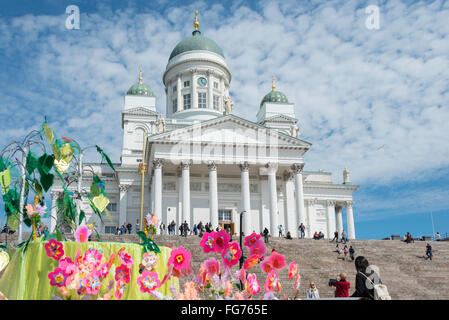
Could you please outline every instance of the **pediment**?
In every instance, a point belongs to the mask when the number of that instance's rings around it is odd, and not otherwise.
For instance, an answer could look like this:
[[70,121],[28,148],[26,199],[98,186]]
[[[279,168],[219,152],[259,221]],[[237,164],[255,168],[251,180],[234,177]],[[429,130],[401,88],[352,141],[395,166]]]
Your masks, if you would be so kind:
[[279,115],[275,115],[267,118],[262,121],[262,123],[270,122],[289,123],[296,124],[298,120],[295,118],[288,116],[280,114]]
[[202,122],[197,124],[156,135],[151,136],[148,143],[189,143],[212,144],[228,144],[255,146],[267,146],[265,145],[284,147],[294,147],[307,149],[312,145],[307,142],[282,133],[274,129],[267,128],[262,125],[255,123],[233,115],[225,116]]
[[143,107],[136,107],[134,108],[126,109],[121,112],[124,114],[132,115],[147,116],[151,116],[156,115],[156,116],[160,115],[156,112]]

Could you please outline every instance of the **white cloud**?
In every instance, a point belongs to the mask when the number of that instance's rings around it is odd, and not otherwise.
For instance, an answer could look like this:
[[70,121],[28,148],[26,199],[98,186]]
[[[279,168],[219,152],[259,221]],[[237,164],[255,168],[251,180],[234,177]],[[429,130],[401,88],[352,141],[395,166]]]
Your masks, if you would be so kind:
[[[1,40],[0,47],[7,59],[20,58],[20,72],[24,74],[25,83],[4,83],[0,95],[3,106],[13,111],[13,128],[0,132],[1,141],[12,139],[41,121],[42,114],[47,114],[57,133],[74,137],[84,145],[99,144],[118,162],[122,140],[120,120],[124,93],[137,79],[138,67],[143,66],[144,80],[154,91],[158,99],[158,111],[165,112],[165,94],[161,80],[170,52],[181,39],[191,34],[194,9],[200,10],[200,29],[204,35],[213,39],[223,48],[227,62],[232,72],[231,93],[236,102],[234,112],[253,121],[262,97],[271,89],[271,76],[277,76],[277,87],[295,104],[303,138],[314,144],[305,158],[308,170],[322,168],[335,173],[338,183],[343,167],[349,167],[354,183],[386,183],[392,181],[416,179],[422,172],[448,166],[449,102],[449,46],[448,3],[442,2],[408,4],[394,1],[380,7],[381,30],[366,30],[364,6],[356,2],[316,2],[311,5],[289,1],[267,1],[259,4],[260,11],[246,7],[244,3],[234,3],[230,8],[201,2],[167,10],[163,14],[155,12],[140,14],[132,10],[82,15],[81,31],[64,29],[65,16],[26,16],[0,21]],[[4,120],[7,114],[2,106],[0,114]]]

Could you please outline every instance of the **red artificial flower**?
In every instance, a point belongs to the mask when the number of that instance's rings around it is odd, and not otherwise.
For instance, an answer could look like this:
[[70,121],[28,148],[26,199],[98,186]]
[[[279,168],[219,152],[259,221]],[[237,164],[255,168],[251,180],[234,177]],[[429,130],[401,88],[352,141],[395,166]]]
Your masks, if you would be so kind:
[[271,255],[268,258],[269,263],[271,264],[272,268],[276,270],[280,270],[284,268],[286,265],[285,258],[283,255],[279,254],[275,251],[273,251]]
[[203,234],[202,241],[201,239],[200,245],[203,249],[205,253],[208,253],[214,251],[215,247],[214,243],[215,241],[215,236],[216,232],[212,231],[211,233],[207,232]]
[[231,267],[236,264],[237,264],[242,254],[240,247],[237,242],[231,242],[227,244],[227,245],[223,250],[221,254],[223,260],[223,264],[229,267]]
[[60,242],[54,239],[50,239],[48,243],[45,244],[45,249],[48,256],[56,260],[58,260],[64,255],[63,244]]
[[181,247],[171,251],[171,254],[168,261],[169,264],[173,264],[173,268],[178,270],[179,271],[184,268],[188,266],[190,263],[191,253],[181,246]]
[[125,264],[121,264],[118,268],[116,268],[115,280],[119,282],[125,283],[129,283],[130,281],[130,270]]
[[255,266],[259,263],[260,257],[256,255],[252,255],[246,259],[243,266],[245,270],[249,270]]
[[247,246],[249,248],[254,247],[260,240],[261,236],[260,234],[252,233],[252,234],[246,237],[245,236],[244,245]]
[[230,240],[230,235],[223,229],[218,232],[215,233],[214,238],[214,252],[221,253],[226,247]]

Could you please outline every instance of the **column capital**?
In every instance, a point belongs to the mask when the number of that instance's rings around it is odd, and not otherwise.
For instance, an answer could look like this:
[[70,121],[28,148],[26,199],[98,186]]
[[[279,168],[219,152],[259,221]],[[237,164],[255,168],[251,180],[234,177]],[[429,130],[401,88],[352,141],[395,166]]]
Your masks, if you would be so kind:
[[128,185],[122,184],[123,185],[119,185],[119,189],[121,193],[124,193],[128,191],[131,186],[132,185]]
[[268,173],[271,174],[276,173],[278,166],[276,163],[270,163],[272,162],[268,163],[267,162],[266,166]]
[[294,178],[294,176],[292,172],[290,171],[285,171],[283,177],[284,177],[284,181],[292,181]]
[[315,202],[315,200],[313,199],[305,199],[304,201],[308,206],[312,206]]
[[181,163],[180,165],[182,170],[189,170],[190,168],[190,163],[188,162],[181,162]]
[[216,166],[215,162],[212,161],[208,163],[208,167],[210,171],[215,171],[217,170],[217,166]]
[[296,174],[302,173],[303,171],[304,165],[306,164],[302,163],[296,163],[294,164],[293,164],[291,168],[292,168],[293,172]]
[[327,200],[326,203],[327,207],[334,207],[336,203],[336,201],[334,200]]
[[239,165],[239,166],[242,172],[246,172],[249,171],[249,166],[248,162],[244,162],[240,164]]
[[352,201],[345,201],[346,208],[347,207],[352,207],[354,203],[354,201],[350,200]]
[[153,169],[158,169],[162,167],[163,161],[162,159],[154,159],[152,163],[153,167]]

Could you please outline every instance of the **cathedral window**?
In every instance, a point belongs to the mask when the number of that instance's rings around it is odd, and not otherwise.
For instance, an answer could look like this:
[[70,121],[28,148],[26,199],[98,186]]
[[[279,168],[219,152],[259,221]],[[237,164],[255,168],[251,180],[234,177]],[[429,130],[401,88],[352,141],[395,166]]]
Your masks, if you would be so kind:
[[191,86],[190,85],[190,81],[184,81],[184,88]]
[[177,85],[173,86],[173,92],[176,92],[177,90],[177,86],[175,86]]
[[198,108],[206,108],[207,104],[206,97],[206,93],[199,92],[198,95]]
[[214,88],[217,89],[218,89],[218,82],[214,82]]
[[218,95],[214,95],[213,98],[213,106],[214,110],[219,110],[219,97]]
[[173,113],[177,112],[177,100],[176,97],[173,101]]
[[222,209],[218,210],[218,220],[221,221],[232,221],[231,217],[232,213],[232,211],[230,210],[220,210]]
[[191,107],[191,96],[190,94],[186,94],[183,96],[184,108],[185,109],[190,109]]

